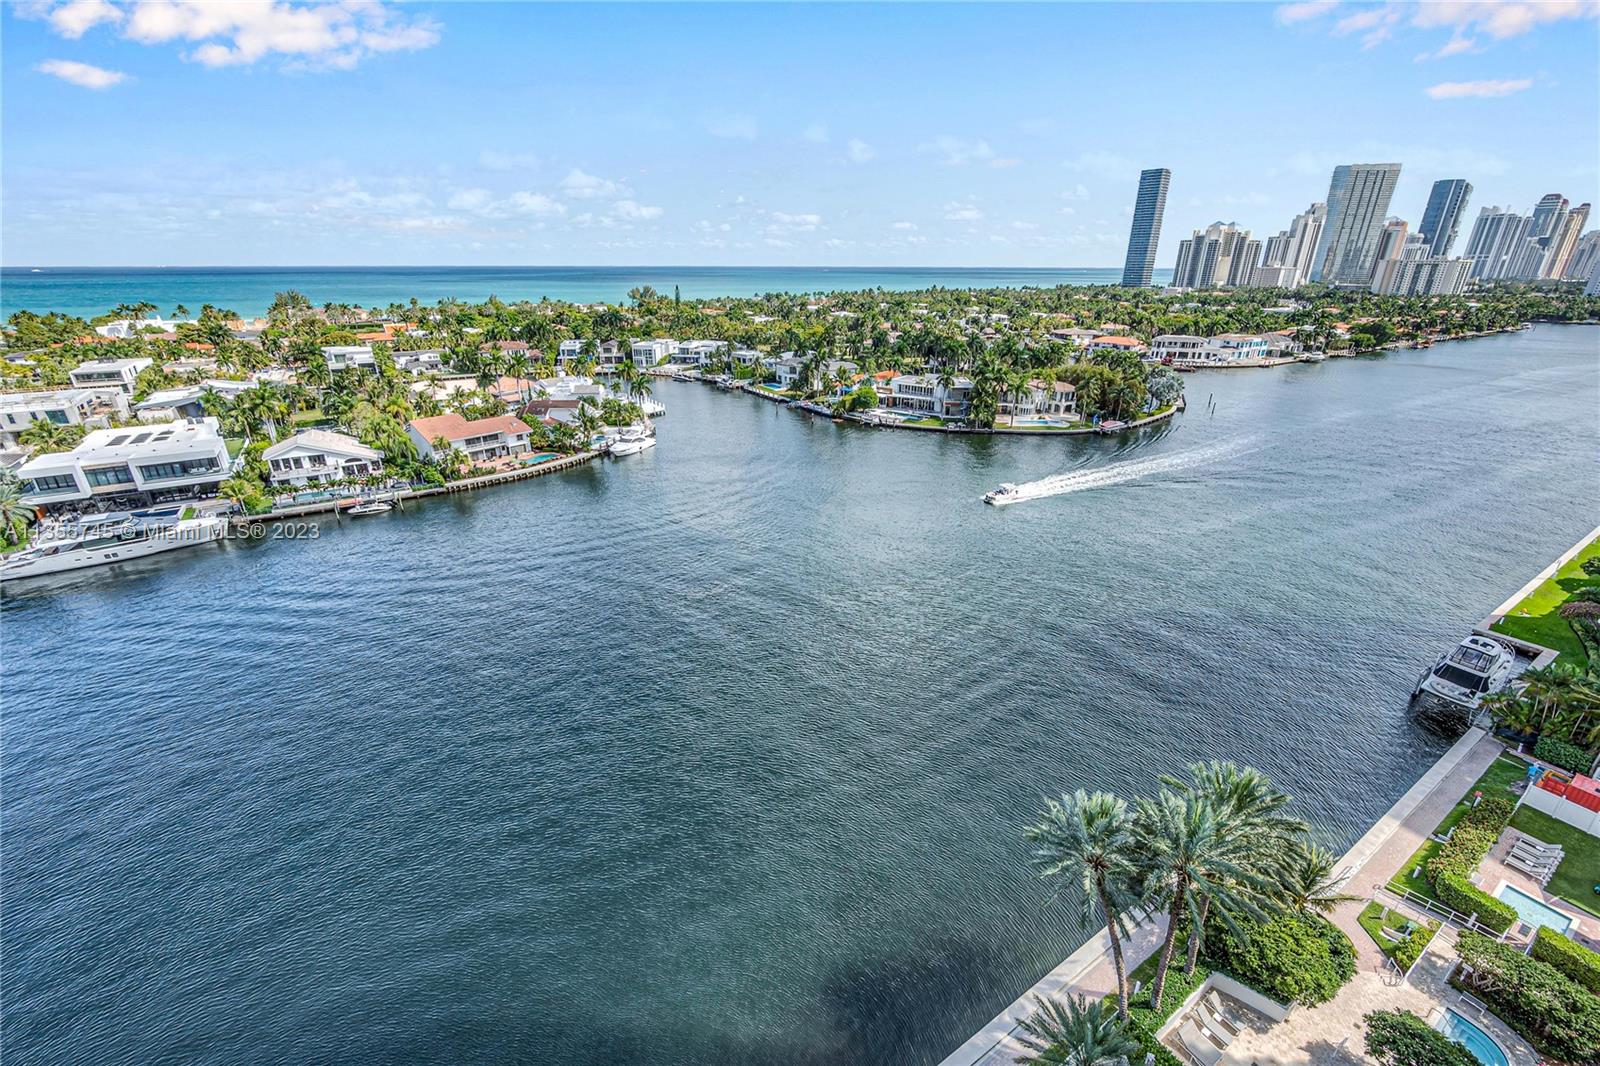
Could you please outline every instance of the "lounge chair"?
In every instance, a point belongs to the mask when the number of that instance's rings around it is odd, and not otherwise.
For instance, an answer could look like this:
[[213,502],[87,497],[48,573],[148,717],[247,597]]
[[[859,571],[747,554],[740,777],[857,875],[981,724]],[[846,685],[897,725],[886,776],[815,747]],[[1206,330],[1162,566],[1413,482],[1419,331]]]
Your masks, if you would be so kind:
[[1192,1019],[1186,1019],[1179,1030],[1180,1040],[1189,1056],[1198,1066],[1216,1066],[1223,1056],[1223,1050],[1219,1048],[1210,1040],[1203,1035]]
[[1507,856],[1506,865],[1527,875],[1537,881],[1542,886],[1548,885],[1554,874],[1554,867],[1537,866],[1523,863],[1513,856]]
[[1508,853],[1529,858],[1536,861],[1558,863],[1564,858],[1564,850],[1558,847],[1550,848],[1531,846],[1525,837],[1514,844]]
[[1230,1020],[1224,1008],[1218,993],[1213,989],[1207,993],[1202,1002],[1207,1017],[1214,1023],[1213,1027],[1222,1030],[1231,1038],[1237,1036],[1239,1032],[1239,1026]]
[[1561,855],[1565,849],[1560,845],[1550,844],[1522,834],[1515,842],[1514,847],[1532,850],[1548,854]]

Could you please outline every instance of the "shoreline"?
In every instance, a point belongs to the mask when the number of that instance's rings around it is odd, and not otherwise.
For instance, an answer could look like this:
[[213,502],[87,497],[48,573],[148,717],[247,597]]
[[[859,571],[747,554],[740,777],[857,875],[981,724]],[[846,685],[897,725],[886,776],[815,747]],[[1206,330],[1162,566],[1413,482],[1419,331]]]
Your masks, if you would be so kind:
[[[1034,997],[1108,993],[1115,988],[1099,986],[1111,980],[1110,939],[1102,926],[1060,963],[1049,971],[939,1062],[937,1066],[990,1066],[989,1057],[1017,1032],[1020,1021],[1034,1013]],[[1336,866],[1337,875],[1348,887],[1421,806],[1451,780],[1452,774],[1480,743],[1489,742],[1504,748],[1489,730],[1474,724],[1419,776],[1417,780],[1342,853]],[[1123,945],[1126,969],[1130,972],[1157,952],[1164,934],[1165,914],[1159,914],[1134,921]],[[1600,536],[1599,526],[1560,555],[1473,630],[1503,641],[1510,639],[1502,634],[1488,632],[1488,626]],[[1391,874],[1381,872],[1381,882],[1386,882]],[[1555,652],[1540,647],[1553,660]]]

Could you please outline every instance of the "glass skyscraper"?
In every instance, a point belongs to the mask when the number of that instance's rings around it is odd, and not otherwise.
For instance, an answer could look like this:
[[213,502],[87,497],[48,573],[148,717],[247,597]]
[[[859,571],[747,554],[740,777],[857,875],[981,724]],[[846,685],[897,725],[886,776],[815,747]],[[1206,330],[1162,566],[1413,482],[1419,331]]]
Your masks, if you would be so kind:
[[1122,286],[1143,287],[1151,284],[1171,170],[1164,168],[1153,168],[1141,172],[1122,281]]
[[1370,283],[1377,260],[1378,247],[1391,199],[1401,168],[1400,164],[1354,164],[1335,167],[1327,201],[1327,218],[1313,262],[1312,280],[1336,285],[1365,287]]
[[1463,179],[1443,179],[1434,183],[1417,232],[1424,238],[1425,258],[1447,257],[1457,233],[1460,221],[1473,187]]

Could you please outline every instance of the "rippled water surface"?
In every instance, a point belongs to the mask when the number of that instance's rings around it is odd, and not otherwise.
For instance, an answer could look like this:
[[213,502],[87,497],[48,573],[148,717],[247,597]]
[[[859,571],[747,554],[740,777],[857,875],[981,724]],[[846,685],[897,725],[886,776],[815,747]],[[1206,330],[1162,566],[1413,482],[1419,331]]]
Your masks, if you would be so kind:
[[[9,1062],[934,1063],[1080,942],[1076,919],[1030,878],[1018,832],[1045,793],[1082,786],[1133,790],[1195,758],[1238,757],[1273,771],[1333,844],[1351,842],[1447,744],[1410,721],[1405,698],[1428,659],[1599,521],[1600,329],[1548,328],[1377,358],[1189,377],[1191,410],[1172,426],[1121,440],[944,437],[846,426],[692,384],[661,384],[660,447],[639,456],[324,528],[317,541],[222,545],[7,593],[3,607],[3,1040]],[[1080,472],[1062,494],[997,510],[977,500],[996,484]]]

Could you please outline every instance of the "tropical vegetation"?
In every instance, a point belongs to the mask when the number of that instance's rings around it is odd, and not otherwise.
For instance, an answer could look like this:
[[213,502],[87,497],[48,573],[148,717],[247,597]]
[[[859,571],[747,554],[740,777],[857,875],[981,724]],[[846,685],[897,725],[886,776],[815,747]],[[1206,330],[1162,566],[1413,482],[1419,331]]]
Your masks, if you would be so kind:
[[1457,950],[1464,967],[1453,981],[1489,1006],[1491,1010],[1543,1054],[1570,1063],[1590,1063],[1600,1057],[1600,998],[1547,962],[1523,954],[1517,948],[1468,930],[1458,936]]
[[1477,1058],[1463,1045],[1447,1037],[1423,1019],[1408,1011],[1373,1011],[1364,1016],[1366,1031],[1364,1043],[1367,1053],[1385,1066],[1480,1066]]

